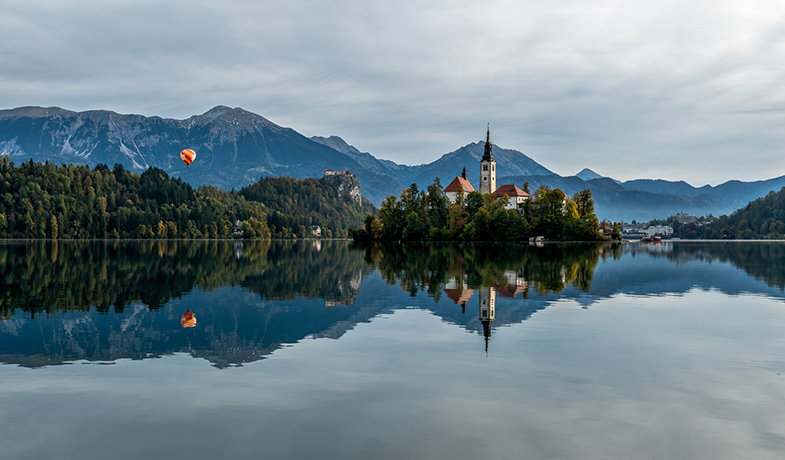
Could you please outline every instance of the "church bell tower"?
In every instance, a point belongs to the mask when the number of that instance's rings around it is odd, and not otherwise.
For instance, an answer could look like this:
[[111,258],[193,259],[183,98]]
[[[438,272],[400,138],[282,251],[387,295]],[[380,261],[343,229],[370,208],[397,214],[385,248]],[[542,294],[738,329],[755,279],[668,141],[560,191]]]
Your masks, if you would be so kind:
[[490,140],[489,125],[488,127],[485,145],[484,155],[480,161],[481,171],[479,190],[482,194],[488,194],[496,191],[496,173],[495,169],[496,163],[494,160],[492,152],[492,145]]
[[488,347],[491,335],[491,325],[495,318],[495,309],[496,291],[495,287],[481,287],[479,291],[479,318],[483,327],[483,334],[485,341],[485,351],[488,352]]

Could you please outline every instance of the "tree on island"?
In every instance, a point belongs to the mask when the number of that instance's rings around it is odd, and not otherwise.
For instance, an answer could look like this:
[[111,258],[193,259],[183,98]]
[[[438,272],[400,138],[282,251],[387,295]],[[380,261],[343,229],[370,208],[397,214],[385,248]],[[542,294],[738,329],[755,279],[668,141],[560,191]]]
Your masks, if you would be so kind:
[[510,198],[505,195],[500,198],[474,191],[464,196],[460,190],[454,204],[445,195],[438,177],[425,191],[419,189],[415,183],[403,190],[399,198],[391,195],[383,202],[376,215],[368,215],[365,219],[363,228],[350,231],[350,236],[358,240],[457,241],[521,241],[533,236],[543,236],[550,240],[573,241],[596,241],[605,239],[600,232],[599,222],[594,212],[594,204],[589,189],[576,193],[571,199],[558,189],[552,190],[546,187],[540,187],[532,200],[525,203],[521,211],[506,208]]

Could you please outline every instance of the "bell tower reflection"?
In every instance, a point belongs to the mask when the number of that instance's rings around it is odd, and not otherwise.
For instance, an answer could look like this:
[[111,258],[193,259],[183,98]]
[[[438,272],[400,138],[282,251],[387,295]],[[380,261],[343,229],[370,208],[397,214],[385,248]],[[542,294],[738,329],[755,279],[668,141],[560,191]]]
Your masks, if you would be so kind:
[[495,311],[496,291],[495,287],[481,287],[479,290],[479,318],[483,327],[483,333],[485,340],[485,344],[486,356],[488,351],[488,346],[491,334],[491,325],[495,318]]

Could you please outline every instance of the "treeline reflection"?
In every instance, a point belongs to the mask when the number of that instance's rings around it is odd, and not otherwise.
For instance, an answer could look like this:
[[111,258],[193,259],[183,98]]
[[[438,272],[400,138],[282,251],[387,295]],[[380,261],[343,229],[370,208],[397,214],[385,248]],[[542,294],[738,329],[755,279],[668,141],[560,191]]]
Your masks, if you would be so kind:
[[372,270],[359,255],[348,250],[345,241],[304,242],[259,240],[239,242],[217,241],[164,241],[105,242],[83,241],[68,242],[48,241],[5,243],[0,246],[0,314],[7,316],[17,310],[33,314],[96,308],[100,312],[114,311],[121,314],[129,305],[139,302],[154,310],[194,289],[211,290],[224,286],[241,286],[265,299],[285,300],[297,297],[320,298],[335,304],[350,302],[358,293],[361,279]]
[[[478,289],[482,287],[493,287],[498,290],[511,288],[522,293],[526,299],[531,288],[539,293],[560,292],[570,285],[579,290],[589,291],[595,267],[602,257],[618,256],[619,246],[596,244],[547,245],[540,247],[518,244],[419,245],[415,244],[395,245],[377,243],[357,247],[365,251],[365,260],[376,266],[388,284],[398,284],[413,296],[420,292],[426,292],[438,300],[448,285],[457,288]],[[523,291],[515,288],[525,286]]]
[[785,290],[785,245],[781,242],[680,243],[656,245],[563,244],[538,247],[524,244],[353,244],[342,241],[145,241],[73,241],[69,242],[47,241],[5,243],[0,246],[0,317],[7,317],[17,311],[33,314],[95,309],[100,312],[122,313],[129,305],[140,303],[153,311],[195,289],[208,291],[225,286],[239,286],[267,300],[322,299],[327,306],[351,304],[359,293],[362,280],[376,268],[389,285],[397,284],[412,295],[425,291],[438,301],[447,289],[475,289],[489,287],[519,293],[525,298],[531,293],[559,293],[568,287],[585,292],[590,291],[597,263],[603,259],[644,255],[683,264],[699,261],[729,263],[771,286]]
[[632,256],[645,254],[655,258],[663,258],[678,264],[684,264],[696,262],[715,262],[728,263],[744,271],[756,279],[765,283],[770,287],[785,290],[785,241],[767,241],[730,241],[704,242],[688,241],[670,242],[654,245],[641,244],[625,245],[625,252]]
[[[522,322],[557,298],[583,299],[581,305],[621,292],[645,295],[687,291],[694,286],[731,292],[750,288],[750,283],[732,284],[741,278],[727,264],[743,269],[753,277],[781,291],[785,285],[785,245],[778,243],[688,243],[653,245],[570,244],[537,246],[502,244],[424,245],[354,244],[343,241],[169,241],[77,242],[21,242],[0,244],[0,361],[34,367],[81,360],[110,361],[123,358],[142,359],[181,352],[206,359],[220,368],[262,359],[285,344],[295,343],[307,337],[339,337],[358,324],[400,307],[413,306],[430,311],[445,321],[484,335],[487,349],[492,327]],[[705,266],[691,263],[720,261],[722,283]],[[751,289],[767,291],[754,281]]]

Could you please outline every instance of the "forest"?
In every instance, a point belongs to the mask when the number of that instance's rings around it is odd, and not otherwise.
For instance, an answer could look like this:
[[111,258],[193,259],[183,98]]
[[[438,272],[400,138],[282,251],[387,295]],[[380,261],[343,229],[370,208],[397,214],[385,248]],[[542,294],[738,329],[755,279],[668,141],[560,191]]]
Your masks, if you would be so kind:
[[312,225],[320,225],[323,237],[347,237],[349,229],[362,225],[364,217],[369,213],[376,213],[376,209],[366,198],[358,205],[348,193],[341,193],[338,186],[325,178],[321,179],[309,178],[298,180],[288,177],[268,177],[240,190],[239,194],[249,202],[263,203],[267,211],[267,223],[273,237],[287,238],[309,236]]
[[785,186],[779,192],[772,191],[730,214],[718,217],[708,216],[699,218],[699,222],[710,222],[706,224],[679,223],[672,217],[666,220],[649,222],[651,224],[673,226],[674,234],[682,238],[695,239],[781,239],[785,238]]
[[263,178],[257,183],[236,191],[226,191],[212,186],[201,186],[197,189],[157,168],[150,168],[140,174],[132,172],[117,163],[112,169],[101,163],[91,170],[88,166],[45,164],[28,161],[17,166],[4,155],[0,160],[0,238],[73,239],[131,238],[136,239],[271,238],[312,237],[311,225],[320,225],[324,237],[346,237],[349,229],[362,225],[364,215],[376,209],[365,199],[359,205],[347,194],[339,192],[338,187],[323,180],[313,179],[296,180],[289,177]]
[[464,195],[460,191],[454,204],[446,196],[438,178],[425,190],[419,190],[415,183],[404,190],[399,198],[391,195],[382,204],[376,216],[368,214],[362,228],[350,231],[350,235],[357,240],[426,241],[519,241],[541,235],[550,240],[571,241],[597,241],[606,239],[600,231],[600,224],[594,211],[594,203],[589,189],[577,193],[571,198],[558,189],[539,188],[531,200],[527,200],[520,210],[505,208],[509,200],[507,196],[497,198],[492,194],[483,194],[475,191]]

